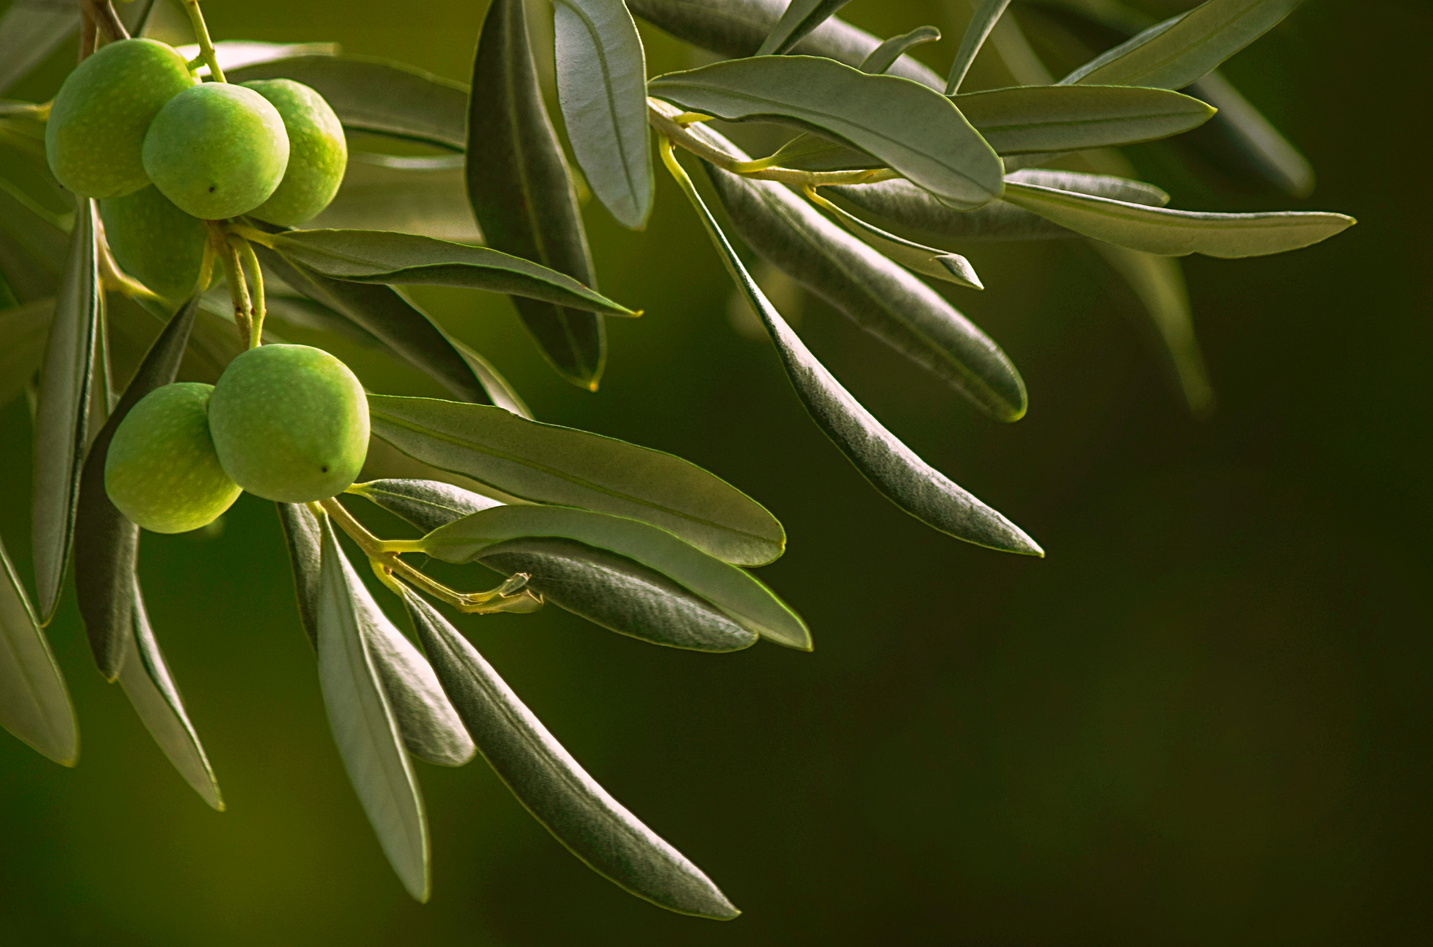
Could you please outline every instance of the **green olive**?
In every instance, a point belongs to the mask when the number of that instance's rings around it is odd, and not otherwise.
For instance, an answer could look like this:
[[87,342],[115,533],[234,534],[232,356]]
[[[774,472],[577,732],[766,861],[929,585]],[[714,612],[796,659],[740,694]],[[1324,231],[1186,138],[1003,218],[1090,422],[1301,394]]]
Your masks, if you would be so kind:
[[185,213],[166,198],[153,185],[129,195],[100,201],[99,208],[108,245],[121,268],[160,295],[175,301],[186,299],[196,291],[207,239],[207,229],[203,221]]
[[209,406],[209,425],[218,457],[231,478],[246,490],[265,499],[293,503],[317,501],[339,494],[356,480],[366,457],[369,438],[369,419],[366,395],[359,381],[340,359],[310,346],[274,344],[252,349],[233,359],[217,383]]
[[206,409],[214,387],[198,383],[175,383],[157,389],[138,401],[116,429],[105,459],[105,488],[112,502],[128,518],[143,528],[160,533],[178,533],[204,527],[226,511],[241,493],[239,486],[224,472],[211,439]]
[[147,39],[128,39],[107,44],[85,60],[66,78],[54,101],[45,130],[46,152],[51,170],[64,186],[79,196],[94,198],[118,197],[138,190],[150,183],[142,158],[142,146],[153,118],[178,94],[196,85],[184,59],[172,47]]
[[224,219],[244,214],[259,206],[272,195],[282,179],[289,155],[289,143],[280,114],[263,96],[242,86],[224,83],[207,83],[190,88],[172,98],[154,119],[143,141],[143,166],[161,193],[186,213],[205,219]]
[[290,144],[289,162],[276,192],[249,214],[262,220],[285,226],[297,226],[315,217],[331,202],[343,179],[347,162],[347,148],[343,129],[335,113],[319,93],[310,87],[288,79],[253,80],[243,84],[266,98],[280,112]]

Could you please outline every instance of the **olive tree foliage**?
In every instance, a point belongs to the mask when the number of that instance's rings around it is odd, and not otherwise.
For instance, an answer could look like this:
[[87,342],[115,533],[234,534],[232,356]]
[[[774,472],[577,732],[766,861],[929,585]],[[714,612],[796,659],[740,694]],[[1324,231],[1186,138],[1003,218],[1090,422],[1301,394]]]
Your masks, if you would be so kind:
[[[99,671],[120,685],[175,768],[213,808],[224,808],[216,777],[151,628],[135,569],[141,532],[105,496],[104,453],[130,407],[177,376],[212,382],[241,351],[298,327],[357,338],[440,384],[449,400],[368,394],[375,478],[315,504],[276,504],[333,735],[384,852],[410,894],[423,901],[430,890],[428,825],[413,759],[459,767],[481,753],[533,815],[586,864],[629,891],[670,910],[719,919],[739,913],[702,872],[595,783],[434,604],[469,612],[526,612],[550,602],[612,630],[660,645],[719,653],[767,642],[809,651],[812,638],[803,620],[750,571],[781,556],[786,534],[768,510],[715,475],[669,454],[537,420],[491,362],[453,339],[401,289],[422,283],[509,294],[533,341],[561,379],[595,391],[606,360],[604,320],[639,314],[599,292],[574,185],[574,161],[598,205],[627,228],[641,229],[652,211],[656,170],[673,176],[732,279],[767,331],[797,398],[838,450],[896,507],[949,536],[1010,554],[1044,555],[1019,526],[924,461],[866,409],[810,351],[746,269],[746,247],[1002,423],[1026,414],[1026,384],[998,344],[949,301],[983,286],[961,249],[989,240],[1087,240],[1142,299],[1179,391],[1196,413],[1211,403],[1177,257],[1248,257],[1302,248],[1341,232],[1351,218],[1317,212],[1221,213],[1172,209],[1159,187],[1136,180],[1117,148],[1215,124],[1242,172],[1299,197],[1313,184],[1306,161],[1216,70],[1299,6],[1299,0],[1209,0],[1159,23],[1113,0],[1023,2],[1026,24],[1052,33],[1067,52],[1093,32],[1118,41],[1057,78],[1000,0],[976,0],[947,78],[913,56],[941,35],[931,26],[882,40],[834,17],[840,0],[551,0],[563,141],[544,106],[523,0],[492,0],[477,40],[470,87],[401,64],[343,55],[335,45],[211,41],[194,2],[190,69],[213,80],[294,79],[322,93],[355,143],[339,197],[313,224],[295,230],[244,217],[208,222],[226,286],[169,303],[115,261],[94,199],[76,199],[49,174],[43,144],[49,103],[0,100],[0,399],[29,398],[34,424],[33,550],[37,588],[27,590],[0,549],[0,724],[56,762],[74,765],[78,746],[74,711],[43,632],[71,573]],[[163,4],[16,0],[0,19],[0,95],[78,32],[82,49],[160,30]],[[705,66],[649,78],[634,16],[717,56]],[[425,575],[412,554],[499,572],[497,587],[464,594]],[[772,154],[747,155],[713,122],[775,124],[787,138]],[[366,500],[416,526],[419,539],[379,539],[352,512]],[[154,340],[138,364],[115,365],[108,339],[118,322]],[[354,562],[372,568],[412,621],[411,638],[376,603]],[[965,78],[978,54],[1010,82],[967,92]],[[426,146],[427,155],[399,157],[381,148],[396,138]]]

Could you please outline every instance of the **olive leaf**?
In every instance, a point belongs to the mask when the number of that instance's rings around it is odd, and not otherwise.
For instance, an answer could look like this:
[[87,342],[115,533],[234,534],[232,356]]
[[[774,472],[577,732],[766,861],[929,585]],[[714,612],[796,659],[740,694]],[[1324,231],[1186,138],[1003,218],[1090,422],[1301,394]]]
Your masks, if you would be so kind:
[[[787,0],[628,0],[627,5],[636,15],[687,42],[724,56],[741,57],[753,55],[777,23],[789,4]],[[794,46],[791,52],[802,55],[825,57],[857,67],[882,44],[878,38],[832,15]],[[909,55],[901,55],[886,71],[936,89],[943,88],[944,82],[936,73]]]
[[1002,166],[997,156],[948,99],[917,83],[887,75],[872,75],[827,59],[799,55],[731,60],[654,78],[649,84],[651,94],[691,110],[734,121],[749,120],[780,121],[841,140],[871,154],[881,162],[955,206],[974,208],[998,196]]
[[3,545],[0,540],[0,725],[44,756],[64,766],[75,766],[79,753],[79,734],[74,709],[62,675],[29,599]]
[[6,341],[0,352],[0,408],[19,396],[32,379],[40,366],[51,322],[54,305],[54,298],[42,298],[0,311],[0,337]]
[[0,271],[21,301],[31,301],[55,296],[68,256],[70,240],[63,231],[40,216],[33,207],[24,205],[5,189],[0,187]]
[[153,390],[174,381],[192,329],[199,302],[195,296],[172,316],[152,345],[90,447],[79,482],[78,509],[75,528],[75,578],[80,610],[98,668],[108,680],[115,681],[127,659],[136,626],[133,614],[135,599],[135,567],[140,530],[111,503],[104,487],[104,467],[107,450],[117,428],[138,401]]
[[118,681],[143,724],[174,767],[191,787],[216,811],[224,811],[225,807],[216,778],[201,742],[184,706],[182,698],[155,639],[138,582],[131,573],[131,652],[119,672]]
[[1094,59],[1067,75],[1060,84],[1126,85],[1170,89],[1181,89],[1201,78],[1286,18],[1303,0],[1207,0],[1203,4],[1153,26]]
[[759,56],[787,53],[798,42],[813,31],[851,0],[790,0],[780,19],[755,53]]
[[908,51],[918,45],[939,41],[942,35],[936,26],[925,25],[883,41],[862,60],[858,66],[863,72],[874,74],[883,74],[891,70],[894,64]]
[[[474,745],[443,692],[426,660],[405,635],[395,627],[360,584],[352,595],[355,618],[409,754],[427,762],[450,767],[466,765],[475,755]],[[319,605],[322,593],[323,529],[317,517],[301,504],[277,503],[295,582],[301,623],[315,649],[319,640]]]
[[647,116],[645,59],[640,36],[623,0],[553,0],[558,97],[569,142],[592,192],[620,223],[631,229],[643,229],[652,208],[654,181]]
[[944,94],[955,96],[977,54],[1009,4],[1010,0],[976,0],[975,7],[949,72]]
[[79,29],[79,19],[73,7],[17,2],[11,4],[0,19],[0,92],[17,82],[39,65]]
[[397,231],[463,243],[480,243],[482,238],[467,200],[462,157],[457,155],[444,155],[441,159],[423,158],[396,158],[364,152],[351,152],[346,173],[332,203],[306,226],[315,229],[356,229]]
[[[522,0],[493,0],[485,19],[474,61],[473,87],[482,93],[470,96],[466,167],[469,201],[491,247],[553,268],[590,287],[595,286],[592,263],[570,173],[550,121],[537,81]],[[591,313],[519,297],[513,301],[523,322],[548,360],[560,374],[581,387],[596,390],[605,362],[605,335],[601,318]]]
[[415,593],[405,590],[404,600],[410,616],[444,686],[488,763],[524,806],[563,844],[587,865],[631,893],[673,911],[720,919],[734,918],[739,912],[698,868],[638,820],[599,785],[553,737],[474,648],[437,611]]
[[460,474],[523,500],[581,507],[650,522],[729,562],[756,566],[776,560],[784,550],[785,534],[777,520],[750,497],[698,466],[672,455],[583,431],[528,420],[501,409],[432,399],[369,395],[369,412],[373,433],[411,457],[435,467]]
[[47,623],[57,607],[73,539],[80,488],[80,473],[90,432],[89,406],[98,330],[102,315],[103,295],[100,282],[97,251],[97,210],[94,200],[82,199],[57,297],[39,380],[34,439],[34,493],[32,511],[34,562],[38,592],[36,605],[43,622]]
[[[717,608],[653,570],[623,556],[576,541],[553,538],[528,538],[497,544],[481,554],[476,561],[504,575],[529,574],[527,588],[542,595],[546,601],[611,630],[655,644],[709,652],[726,652],[750,647],[758,636],[735,622]],[[499,501],[442,482],[405,479],[375,481],[354,485],[350,490],[428,532],[475,512],[501,505]]]
[[699,215],[735,283],[745,295],[774,342],[789,379],[810,416],[874,487],[899,507],[934,528],[961,539],[991,548],[1043,557],[1043,551],[1018,527],[924,462],[877,421],[808,350],[754,282],[682,168],[671,158],[668,165]]
[[1340,214],[1323,212],[1276,212],[1241,214],[1228,214],[1184,211],[1152,207],[1033,185],[1008,182],[1003,199],[1094,239],[1148,253],[1167,256],[1181,256],[1196,252],[1215,257],[1233,258],[1272,254],[1305,247],[1329,238],[1356,222],[1353,218]]
[[322,525],[322,547],[318,607],[318,659],[321,690],[332,733],[349,778],[387,858],[412,898],[425,903],[431,891],[428,826],[418,783],[404,746],[399,726],[362,631],[359,602],[369,595],[338,545],[331,526],[325,521]]
[[1216,111],[1202,100],[1168,90],[1085,85],[1024,86],[956,96],[954,102],[995,151],[1003,155],[1048,152],[1055,153],[1131,144],[1179,135],[1206,122]]
[[322,95],[347,129],[407,139],[460,152],[466,145],[467,87],[402,64],[379,59],[349,56],[307,55],[261,62],[225,73],[229,82],[245,82],[257,79],[288,78],[310,86]]
[[719,609],[736,623],[770,641],[799,650],[811,650],[810,634],[804,622],[766,586],[746,571],[709,554],[656,526],[619,516],[561,506],[505,505],[476,512],[426,534],[416,545],[419,551],[448,562],[464,563],[476,560],[494,547],[517,539],[548,538],[572,540],[617,554],[649,568]]
[[1156,185],[1115,174],[1082,172],[1031,168],[1019,170],[1006,175],[1007,183],[1028,184],[1068,191],[1153,207],[1164,207],[1170,202],[1170,195]]
[[[999,420],[1014,421],[1024,414],[1028,399],[1019,373],[995,343],[928,286],[833,223],[777,182],[752,180],[707,166],[708,175],[739,234],[764,258],[826,300],[862,328],[958,390],[986,414]],[[739,150],[715,132],[704,128],[692,130],[713,146],[740,155]]]
[[830,202],[813,190],[807,196],[832,215],[848,231],[889,259],[900,264],[913,272],[969,288],[980,289],[984,288],[969,261],[961,255],[922,245],[882,230]]
[[[249,67],[278,61],[321,56],[337,56],[339,51],[338,44],[329,42],[279,43],[245,40],[222,40],[213,43],[214,53],[220,67],[227,76]],[[174,47],[184,59],[192,61],[200,57],[201,51],[197,43]],[[207,63],[200,65],[195,74],[202,77],[211,75]]]
[[292,230],[267,236],[274,249],[294,262],[327,277],[353,282],[442,285],[496,291],[553,304],[621,316],[636,315],[633,311],[610,300],[568,276],[528,260],[484,247],[475,247],[413,234],[360,230]]
[[1206,75],[1187,89],[1189,93],[1203,99],[1219,110],[1215,120],[1208,126],[1209,130],[1223,135],[1258,175],[1290,195],[1299,198],[1307,198],[1314,190],[1315,176],[1311,163],[1217,70]]

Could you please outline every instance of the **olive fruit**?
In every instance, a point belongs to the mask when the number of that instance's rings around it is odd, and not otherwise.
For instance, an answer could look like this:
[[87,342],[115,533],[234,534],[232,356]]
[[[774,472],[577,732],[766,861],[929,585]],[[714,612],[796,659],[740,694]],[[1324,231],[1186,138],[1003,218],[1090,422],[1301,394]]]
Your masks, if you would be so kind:
[[279,112],[262,96],[244,86],[214,82],[193,86],[170,99],[154,118],[145,137],[142,151],[144,168],[160,192],[187,214],[206,219],[223,219],[247,213],[267,200],[278,186],[288,161],[289,143]]
[[149,183],[142,157],[142,144],[153,119],[174,96],[196,86],[185,60],[172,47],[149,39],[130,39],[109,43],[84,60],[67,77],[54,100],[45,130],[46,152],[50,168],[62,185],[81,197],[100,198],[121,196],[144,188]]
[[100,201],[99,209],[104,225],[106,239],[116,261],[122,269],[160,295],[174,301],[183,300],[195,292],[201,271],[207,237],[207,228],[203,221],[183,212],[153,187],[149,186],[129,195]]
[[245,490],[265,499],[293,503],[317,501],[340,493],[355,481],[366,457],[369,438],[369,417],[366,395],[359,381],[343,362],[326,352],[309,346],[272,344],[248,350],[234,359],[219,378],[209,405],[209,425],[218,457],[228,475]]
[[137,402],[116,429],[105,459],[104,484],[110,500],[129,519],[145,529],[160,533],[180,533],[208,525],[230,507],[242,491],[224,471],[211,440],[206,408],[214,387],[198,383],[175,383],[154,390]]
[[314,218],[331,202],[343,179],[347,162],[347,148],[344,133],[337,116],[319,93],[310,87],[288,79],[252,80],[243,84],[266,98],[281,115],[290,145],[288,164],[278,188],[264,203],[250,212],[256,218],[279,225],[296,226]]

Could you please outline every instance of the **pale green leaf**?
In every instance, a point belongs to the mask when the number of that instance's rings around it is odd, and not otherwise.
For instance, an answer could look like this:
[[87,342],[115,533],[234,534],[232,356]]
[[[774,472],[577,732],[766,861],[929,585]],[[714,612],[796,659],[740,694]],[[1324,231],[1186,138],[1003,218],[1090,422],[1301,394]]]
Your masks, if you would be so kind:
[[1009,4],[1010,0],[971,0],[974,9],[949,72],[945,90],[946,95],[955,96],[977,54]]
[[1019,86],[955,97],[954,101],[968,120],[1000,155],[1071,151],[1131,144],[1179,135],[1206,122],[1216,111],[1201,100],[1169,90],[1085,85],[1075,86]]
[[968,288],[980,289],[984,288],[969,261],[961,255],[922,245],[885,231],[859,218],[820,196],[819,192],[811,192],[810,198],[833,216],[851,233],[886,257],[917,273]]
[[865,57],[859,64],[861,71],[871,74],[884,74],[892,69],[896,62],[908,51],[918,45],[939,41],[941,37],[939,29],[933,26],[925,25],[885,40]]
[[0,541],[0,725],[47,758],[66,766],[76,765],[79,751],[79,738],[76,717],[63,677],[21,582],[3,546]]
[[786,54],[802,39],[807,36],[851,0],[790,0],[776,25],[757,50],[756,55]]

